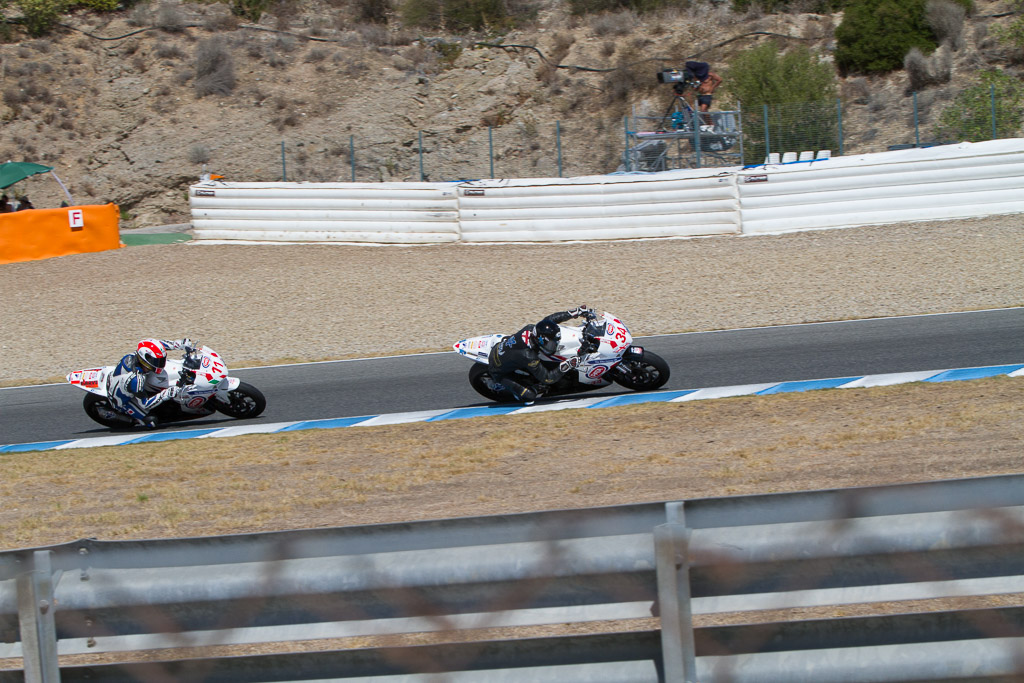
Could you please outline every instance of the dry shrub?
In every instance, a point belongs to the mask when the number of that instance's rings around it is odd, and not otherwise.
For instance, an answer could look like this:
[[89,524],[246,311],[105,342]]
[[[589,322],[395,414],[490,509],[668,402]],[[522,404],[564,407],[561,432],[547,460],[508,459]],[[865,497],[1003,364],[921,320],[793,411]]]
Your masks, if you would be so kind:
[[299,118],[297,114],[289,112],[273,118],[271,122],[279,132],[284,130],[289,127],[293,127],[299,124]]
[[215,38],[210,38],[200,42],[197,46],[195,58],[195,78],[194,87],[198,98],[213,94],[226,95],[232,92],[236,84],[232,54],[226,50],[222,40]]
[[153,21],[153,13],[148,3],[135,5],[128,14],[127,24],[134,27],[143,27],[150,26]]
[[296,38],[290,35],[277,35],[274,41],[274,47],[282,52],[289,53],[294,51],[298,48],[298,43]]
[[928,0],[925,7],[926,20],[941,44],[947,44],[955,51],[960,50],[964,44],[963,28],[966,15],[966,11],[963,5],[947,0]]
[[205,145],[197,143],[191,146],[188,153],[188,160],[194,164],[204,164],[210,161],[211,155],[210,149]]
[[304,56],[304,61],[307,63],[316,63],[321,62],[329,56],[329,52],[326,48],[319,46],[315,46]]
[[938,49],[930,56],[925,56],[916,47],[911,49],[904,58],[904,69],[909,76],[909,91],[918,91],[933,85],[943,84],[950,80],[952,71],[952,55],[950,49],[944,45]]
[[204,29],[211,32],[223,32],[236,30],[241,23],[239,18],[225,9],[221,10],[214,7],[210,13],[204,17],[203,24]]
[[282,68],[286,67],[288,63],[287,58],[276,50],[268,46],[263,52],[264,59],[267,65],[273,68]]
[[170,2],[162,2],[157,10],[155,18],[155,25],[162,30],[171,33],[178,33],[184,31],[186,24],[185,19],[178,5]]
[[635,13],[630,10],[623,11],[614,13],[606,12],[595,15],[590,19],[590,27],[595,36],[617,36],[628,35],[636,26],[638,22]]
[[870,85],[865,77],[855,77],[847,79],[843,82],[841,88],[842,98],[848,102],[855,104],[862,105],[867,104],[869,100],[871,92]]
[[175,60],[185,58],[185,53],[181,48],[172,43],[160,42],[154,50],[153,55],[159,59],[168,60]]
[[555,77],[557,73],[557,67],[568,54],[575,41],[575,37],[569,33],[560,33],[556,34],[549,54],[546,55],[546,61],[541,64],[537,71],[536,76],[538,80],[547,85],[552,85],[555,81]]
[[300,13],[300,7],[297,0],[276,0],[270,7],[269,11],[275,18],[275,26],[280,30],[287,30]]
[[377,47],[391,45],[391,33],[386,26],[374,23],[361,23],[356,26],[355,30],[364,44],[369,47]]

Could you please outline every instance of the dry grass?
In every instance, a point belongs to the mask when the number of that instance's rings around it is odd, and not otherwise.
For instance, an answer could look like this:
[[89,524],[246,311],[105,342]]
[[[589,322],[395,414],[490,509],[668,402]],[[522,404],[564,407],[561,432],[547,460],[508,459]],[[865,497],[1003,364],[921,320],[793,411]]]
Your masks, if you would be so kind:
[[372,523],[688,498],[908,482],[1019,471],[1024,428],[1020,419],[1024,382],[1009,377],[965,382],[838,390],[590,410],[577,410],[441,422],[297,432],[112,447],[0,455],[4,476],[0,484],[0,549],[48,545],[86,537],[113,539],[191,536]]

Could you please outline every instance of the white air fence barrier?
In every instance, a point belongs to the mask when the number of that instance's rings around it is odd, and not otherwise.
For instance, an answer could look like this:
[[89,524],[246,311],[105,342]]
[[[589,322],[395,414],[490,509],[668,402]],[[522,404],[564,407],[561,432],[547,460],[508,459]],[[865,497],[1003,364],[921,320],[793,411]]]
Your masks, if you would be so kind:
[[738,184],[743,233],[772,233],[811,229],[847,227],[915,221],[962,218],[1024,212],[1024,139],[1009,139],[829,158],[802,163],[763,166],[740,170]]
[[695,236],[739,233],[735,174],[716,169],[665,172],[640,176],[630,175],[596,176],[565,179],[483,180],[464,183],[459,186],[459,213],[462,240],[466,242],[507,242],[584,240]]
[[190,188],[192,223],[197,239],[290,242],[334,242],[412,244],[451,243],[459,239],[457,198],[455,185],[450,183],[229,183],[213,180]]
[[241,183],[205,180],[190,188],[192,223],[197,240],[218,240],[405,244],[535,242],[752,234],[984,216],[1024,212],[1024,139],[999,140],[746,167],[677,170],[655,173],[540,179],[498,179],[445,183]]

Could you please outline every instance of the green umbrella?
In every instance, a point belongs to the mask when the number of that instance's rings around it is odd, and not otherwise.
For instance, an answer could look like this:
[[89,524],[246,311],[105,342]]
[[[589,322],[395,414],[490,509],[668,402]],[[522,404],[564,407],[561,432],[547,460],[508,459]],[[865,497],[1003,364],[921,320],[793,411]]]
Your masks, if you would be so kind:
[[42,165],[28,162],[13,162],[9,161],[0,165],[0,189],[4,189],[30,176],[47,172],[52,171],[52,167]]
[[69,205],[74,205],[74,201],[64,184],[60,179],[53,171],[52,167],[29,162],[15,162],[10,161],[0,164],[0,189],[5,189],[18,182],[33,175],[50,172],[61,188],[68,199]]

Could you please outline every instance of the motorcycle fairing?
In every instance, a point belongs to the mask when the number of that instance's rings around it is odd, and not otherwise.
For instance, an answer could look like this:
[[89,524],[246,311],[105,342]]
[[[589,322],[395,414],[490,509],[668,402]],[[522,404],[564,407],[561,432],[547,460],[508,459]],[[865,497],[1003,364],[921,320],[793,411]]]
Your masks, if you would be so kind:
[[66,380],[71,384],[91,393],[103,396],[107,396],[107,378],[113,366],[108,367],[94,368],[73,371],[66,376]]
[[501,334],[490,334],[461,340],[453,345],[453,349],[459,353],[477,362],[487,364],[488,358],[491,347],[502,339],[505,336]]

